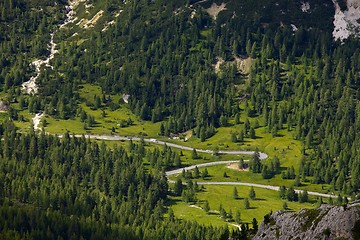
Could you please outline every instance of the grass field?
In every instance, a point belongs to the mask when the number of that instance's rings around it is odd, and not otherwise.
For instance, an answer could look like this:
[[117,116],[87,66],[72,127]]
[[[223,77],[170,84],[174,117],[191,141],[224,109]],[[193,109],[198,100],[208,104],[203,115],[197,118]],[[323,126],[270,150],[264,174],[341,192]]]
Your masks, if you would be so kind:
[[[267,185],[280,186],[284,186],[288,187],[293,186],[294,180],[290,179],[290,180],[281,178],[281,174],[276,175],[271,179],[263,179],[261,174],[255,174],[251,172],[247,171],[241,171],[228,168],[226,165],[218,165],[216,166],[207,167],[208,172],[210,177],[206,178],[206,181],[213,181],[241,182],[254,183]],[[330,193],[330,186],[326,184],[321,185],[319,184],[312,184],[309,182],[302,183],[302,185],[294,188],[299,189],[305,189],[309,191],[312,191],[326,193]],[[177,176],[175,175],[169,178],[175,180]],[[224,178],[224,171],[228,177]],[[200,168],[198,169],[201,171],[204,169]],[[310,182],[311,178],[308,179]]]
[[[239,210],[241,215],[241,221],[245,223],[251,223],[252,219],[256,218],[259,223],[259,225],[265,215],[271,211],[281,210],[283,207],[284,200],[280,199],[277,191],[258,188],[254,188],[256,193],[256,200],[250,200],[250,209],[245,209],[243,197],[248,197],[250,187],[242,186],[237,186],[239,199],[234,199],[233,194],[234,186],[213,186],[209,185],[205,186],[205,190],[197,193],[198,199],[197,203],[189,204],[182,202],[180,197],[171,197],[170,201],[171,207],[174,211],[176,217],[182,219],[191,220],[195,220],[201,224],[219,226],[226,224],[235,224],[235,222],[226,222],[220,218],[218,213],[220,204],[223,206],[227,213],[231,210],[234,218],[237,210]],[[303,208],[313,208],[317,204],[313,202],[316,200],[310,196],[310,203],[286,202],[290,211],[297,211]],[[206,214],[202,208],[206,199],[209,203],[210,207],[210,214]]]
[[[217,147],[221,150],[253,150],[257,149],[268,154],[270,159],[277,155],[283,168],[294,166],[297,173],[301,155],[302,143],[293,139],[293,133],[283,129],[278,132],[279,137],[273,137],[263,126],[260,118],[248,118],[245,114],[241,115],[241,124],[235,124],[234,119],[230,119],[228,127],[220,127],[214,136],[202,143],[195,135],[187,141],[177,140],[158,136],[160,124],[147,121],[141,121],[135,114],[131,112],[126,103],[121,103],[119,109],[113,111],[102,102],[100,108],[96,109],[90,106],[95,104],[94,95],[102,97],[101,87],[85,84],[79,90],[80,97],[84,100],[79,105],[87,114],[95,117],[95,124],[85,129],[84,123],[80,121],[80,117],[66,120],[56,119],[48,115],[44,116],[47,123],[45,130],[50,133],[62,134],[67,131],[77,134],[116,134],[126,136],[134,136],[143,135],[147,138],[154,138],[195,148],[212,150]],[[206,186],[205,190],[197,194],[198,200],[196,204],[190,205],[182,202],[180,197],[170,197],[170,206],[174,210],[176,217],[191,220],[195,220],[201,224],[221,226],[225,224],[234,227],[233,223],[229,223],[220,218],[217,212],[221,203],[227,212],[231,210],[234,217],[237,210],[241,211],[241,218],[243,222],[250,222],[254,216],[260,223],[264,215],[271,211],[282,209],[283,201],[278,196],[278,191],[256,188],[258,200],[250,200],[251,209],[245,209],[242,199],[234,200],[232,196],[233,186]],[[229,169],[224,165],[220,165],[206,168],[211,176],[207,181],[238,181],[280,186],[284,185],[288,187],[293,185],[294,180],[282,180],[280,174],[269,180],[263,180],[261,174],[255,174],[245,171],[240,171]],[[182,166],[188,166],[213,161],[249,159],[250,155],[224,155],[216,156],[206,153],[198,153],[200,159],[192,160],[191,151],[172,149],[181,155]],[[241,131],[247,117],[252,125],[258,119],[261,126],[256,129],[256,139],[245,138],[244,142],[234,144],[231,140],[231,133]],[[25,122],[14,122],[22,131],[28,131],[34,114],[30,114],[27,109],[18,113],[24,117]],[[327,193],[321,185],[308,184],[297,188]],[[288,202],[289,209],[296,211],[304,207],[314,207],[309,203],[301,204],[297,202]],[[129,142],[121,142],[105,141],[110,147],[121,146],[127,148]],[[249,187],[237,186],[240,198],[248,195]],[[208,200],[212,210],[208,216],[202,208],[204,200]],[[133,125],[121,128],[118,124],[122,121],[130,118],[133,120]],[[157,148],[162,150],[163,146],[147,143],[146,148],[150,150]],[[112,101],[116,103],[120,102],[121,95],[110,95]],[[144,160],[145,168],[150,169],[149,163]],[[6,114],[1,114],[0,118],[6,118]],[[224,178],[225,170],[228,176]],[[175,175],[170,178],[175,179]]]
[[217,133],[212,137],[203,142],[201,142],[198,138],[194,137],[190,138],[186,143],[180,140],[168,140],[172,142],[182,144],[187,146],[194,147],[201,149],[213,149],[217,146],[221,150],[254,150],[257,148],[259,151],[267,153],[270,159],[276,156],[280,159],[281,165],[283,167],[288,167],[293,166],[297,171],[301,157],[302,142],[293,139],[292,132],[288,132],[285,128],[279,131],[279,137],[272,137],[271,133],[267,132],[265,127],[259,127],[256,131],[256,139],[245,138],[245,142],[239,143],[235,143],[231,142],[231,134],[234,132],[239,132],[242,128],[244,124],[239,124],[226,127],[221,127],[217,129]]
[[[79,117],[67,120],[55,119],[49,116],[45,116],[48,123],[46,130],[48,132],[61,134],[67,131],[78,134],[111,134],[113,126],[115,130],[114,134],[136,136],[142,134],[148,137],[157,137],[161,123],[154,123],[147,121],[142,121],[132,113],[125,103],[120,105],[119,109],[113,111],[103,105],[101,109],[94,110],[84,102],[79,105],[86,113],[94,117],[96,122],[95,125],[86,129],[84,127],[84,123],[81,122]],[[81,99],[86,99],[89,103],[94,103],[94,96],[102,96],[100,87],[87,84],[86,83],[79,91]],[[133,125],[121,128],[118,125],[121,120],[128,120],[130,117],[133,121]],[[119,95],[111,95],[112,102],[118,102],[120,97]],[[104,109],[105,115],[103,113]]]
[[[283,128],[277,131],[277,137],[273,137],[265,125],[263,118],[258,116],[252,117],[248,116],[245,111],[241,111],[240,124],[235,124],[235,119],[230,117],[228,126],[222,127],[216,129],[216,134],[202,143],[196,136],[191,137],[186,143],[180,140],[169,140],[175,143],[180,143],[187,146],[203,149],[213,149],[217,148],[220,150],[253,150],[257,149],[262,152],[266,152],[271,160],[276,155],[280,160],[281,166],[285,168],[293,166],[296,172],[298,171],[299,165],[302,156],[303,142],[294,139],[294,131],[287,131],[287,125],[283,123]],[[234,133],[238,133],[244,129],[244,121],[249,120],[251,126],[254,126],[256,121],[258,121],[259,125],[255,130],[256,139],[245,138],[243,142],[239,142],[235,143],[231,141],[231,135]],[[245,109],[244,103],[240,103],[240,109]],[[242,96],[234,96],[236,99]]]
[[[102,97],[101,88],[98,86],[85,84],[80,87],[79,91],[80,97],[84,101],[79,105],[87,114],[94,117],[96,123],[91,127],[84,128],[84,123],[80,121],[79,117],[67,120],[57,119],[47,115],[45,117],[47,124],[45,130],[50,133],[62,134],[67,131],[77,134],[111,134],[114,127],[115,131],[114,134],[122,135],[135,136],[142,134],[149,138],[156,138],[195,148],[206,149],[214,149],[217,147],[221,150],[253,150],[257,149],[268,154],[270,158],[277,156],[280,160],[282,167],[287,167],[294,166],[296,171],[297,170],[301,156],[302,143],[293,139],[292,132],[288,132],[285,128],[279,131],[279,137],[272,137],[271,133],[268,133],[265,127],[261,127],[262,121],[258,118],[260,123],[260,127],[256,129],[256,139],[245,138],[245,141],[240,143],[233,143],[231,140],[231,133],[238,132],[244,127],[243,122],[248,118],[252,125],[257,118],[249,118],[243,113],[241,117],[241,124],[234,124],[234,119],[229,119],[229,126],[218,128],[216,134],[202,143],[195,135],[187,141],[163,138],[158,136],[161,122],[153,123],[149,121],[142,121],[129,109],[126,103],[121,103],[119,109],[112,111],[102,103],[102,107],[96,110],[85,103],[95,104],[94,96]],[[27,110],[19,112],[29,121],[16,124],[21,128],[29,128],[32,116]],[[126,120],[130,118],[133,122],[132,126],[122,127],[118,126],[121,120]],[[117,104],[122,96],[118,95],[110,95],[113,102]]]
[[[15,126],[21,130],[21,132],[29,132],[32,125],[32,119],[34,116],[34,114],[29,113],[29,112],[27,109],[22,111],[19,114],[19,119],[18,121],[14,121]],[[20,120],[20,118],[23,118],[23,121]],[[14,105],[16,106],[15,103]]]

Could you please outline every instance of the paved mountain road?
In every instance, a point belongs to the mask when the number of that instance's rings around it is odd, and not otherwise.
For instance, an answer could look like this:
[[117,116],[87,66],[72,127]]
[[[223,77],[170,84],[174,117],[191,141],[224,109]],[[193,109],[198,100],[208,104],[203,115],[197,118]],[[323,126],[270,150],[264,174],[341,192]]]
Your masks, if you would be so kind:
[[[276,186],[260,184],[241,182],[212,182],[207,181],[203,182],[197,182],[198,184],[203,185],[233,185],[250,186],[267,189],[274,190],[278,190],[280,186]],[[199,164],[183,168],[181,168],[169,171],[166,172],[166,176],[169,176],[182,173],[183,169],[185,169],[185,171],[193,169],[197,166],[198,168],[232,163],[239,162],[239,160],[232,160],[228,161],[211,162]],[[87,138],[94,139],[112,141],[139,141],[142,139],[138,137],[125,136],[113,135],[84,135]],[[172,143],[162,141],[152,138],[148,139],[144,138],[143,141],[161,145],[165,145],[176,148],[186,150],[193,150],[193,148]],[[219,151],[219,154],[223,154],[238,155],[242,154],[247,155],[253,155],[255,151]],[[309,191],[308,192],[309,195],[325,197],[329,197],[336,198],[337,196],[335,195]],[[259,159],[263,160],[269,157],[267,154],[259,152]],[[214,151],[210,150],[196,149],[197,152],[211,153]],[[296,193],[302,192],[302,190],[295,189]],[[79,135],[75,135],[75,137],[82,137],[83,135]],[[168,181],[171,183],[174,183],[173,179]]]
[[[113,135],[84,135],[87,138],[102,140],[115,141],[127,141],[131,140],[135,141],[139,141],[142,139],[138,137],[125,136]],[[193,148],[176,144],[162,141],[152,138],[148,139],[144,137],[144,141],[152,143],[161,145],[165,145],[166,144],[167,146],[185,150],[193,150]],[[222,150],[218,151],[219,154],[240,155],[253,155],[255,151],[236,151],[238,150],[230,151],[231,150],[223,151]],[[262,160],[268,158],[268,155],[264,153],[260,152],[259,153],[259,158]],[[213,153],[213,150],[196,149],[197,152],[208,153]],[[82,135],[75,135],[75,137],[81,137]]]
[[239,162],[239,160],[231,160],[229,161],[225,161],[211,162],[200,164],[195,165],[187,167],[181,168],[174,170],[168,171],[166,172],[166,176],[169,176],[182,173],[183,170],[187,171],[190,170],[195,169],[195,167],[199,167],[197,168],[212,166],[223,164],[227,164]]
[[[202,185],[231,185],[250,186],[267,189],[278,191],[279,190],[279,186],[266,185],[262,184],[251,183],[241,182],[214,182],[206,181],[204,182],[197,182],[197,184]],[[240,161],[238,160],[232,160],[230,161],[226,161],[212,162],[200,164],[195,165],[187,167],[169,171],[166,172],[166,176],[169,176],[174,175],[182,173],[183,169],[184,171],[195,169],[195,167],[201,168],[202,167],[214,166],[217,165],[235,163]],[[309,196],[310,195],[324,197],[328,197],[337,198],[337,196],[331,194],[327,194],[316,192],[308,191]],[[303,191],[303,190],[294,189],[296,193],[299,193]],[[168,180],[171,184],[175,182],[172,180]]]

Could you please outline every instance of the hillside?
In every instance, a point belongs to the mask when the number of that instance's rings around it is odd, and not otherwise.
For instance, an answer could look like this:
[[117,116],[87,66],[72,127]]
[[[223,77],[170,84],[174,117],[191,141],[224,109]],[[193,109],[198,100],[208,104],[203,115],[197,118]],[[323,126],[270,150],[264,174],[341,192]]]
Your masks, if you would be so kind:
[[[0,209],[0,238],[11,238],[115,238],[120,235],[132,239],[208,239],[247,238],[255,233],[258,222],[268,210],[312,208],[323,199],[331,205],[331,196],[354,200],[360,198],[360,77],[359,4],[354,0],[315,0],[305,1],[269,0],[77,0],[65,1],[5,0],[0,3],[0,98],[2,107],[0,121]],[[304,215],[333,210],[340,216],[359,216],[354,207],[344,208],[326,206],[294,213],[276,212],[271,218],[280,229],[282,222]],[[234,160],[232,169],[225,165],[180,172],[171,182],[167,182],[166,171],[211,162],[220,162]],[[319,227],[303,234],[299,231],[310,222],[295,222],[294,236],[305,237],[314,234],[338,234]],[[264,223],[260,229],[270,236],[278,234],[276,229]],[[247,198],[248,192],[255,192],[253,185],[269,189],[256,189],[259,195]],[[227,187],[209,186],[227,182]],[[331,216],[315,221],[333,221]],[[288,223],[281,234],[290,231]],[[198,180],[203,182],[207,187],[197,185]],[[100,143],[95,138],[106,140]],[[72,237],[71,228],[76,230]]]
[[[332,184],[334,190],[351,189],[356,191],[358,186],[356,165],[359,140],[355,129],[359,129],[359,60],[359,42],[351,38],[347,39],[347,44],[335,43],[332,35],[333,27],[334,6],[325,7],[318,1],[309,3],[311,11],[297,2],[282,5],[272,4],[273,9],[265,12],[274,16],[254,20],[250,15],[267,6],[261,1],[225,2],[222,6],[216,20],[206,10],[214,5],[208,1],[194,2],[190,5],[180,1],[129,2],[121,3],[115,1],[95,2],[91,3],[81,2],[74,6],[75,14],[70,22],[54,36],[59,48],[52,68],[47,68],[43,77],[39,78],[40,95],[31,98],[33,103],[29,108],[30,112],[45,111],[52,119],[77,119],[84,123],[84,132],[97,128],[92,119],[105,119],[102,123],[106,128],[121,131],[116,125],[116,119],[106,119],[107,114],[111,114],[126,105],[140,120],[158,123],[158,133],[162,136],[178,136],[191,130],[193,138],[205,142],[218,134],[217,128],[231,126],[230,122],[240,116],[240,129],[236,129],[234,141],[250,137],[250,131],[259,135],[258,127],[264,127],[274,138],[281,137],[277,132],[285,128],[295,139],[304,143],[303,158],[299,157],[293,164],[298,168],[298,162],[302,159],[299,174],[304,182],[308,176],[315,183]],[[242,72],[232,63],[253,58],[249,72]],[[83,94],[89,84],[98,86],[102,90],[89,99]],[[246,119],[258,119],[258,126],[241,125]],[[133,133],[157,136],[143,128]],[[295,33],[290,24],[302,26]],[[283,16],[276,11],[289,11],[293,13]],[[319,25],[311,20],[311,16],[321,20]],[[127,104],[118,97],[128,95]],[[215,73],[216,65],[222,71]]]

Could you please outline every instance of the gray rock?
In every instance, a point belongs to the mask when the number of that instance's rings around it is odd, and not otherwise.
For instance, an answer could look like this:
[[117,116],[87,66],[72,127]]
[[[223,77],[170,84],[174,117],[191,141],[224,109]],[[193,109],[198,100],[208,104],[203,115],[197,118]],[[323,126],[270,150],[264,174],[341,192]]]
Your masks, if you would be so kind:
[[9,105],[4,102],[5,101],[0,100],[0,111],[8,111],[9,109]]
[[261,224],[257,233],[253,239],[278,239],[283,240],[294,239],[305,240],[322,239],[326,240],[331,239],[360,239],[360,203],[355,203],[345,206],[338,206],[322,205],[321,207],[313,209],[303,209],[298,212],[292,212],[278,211],[270,215],[270,214],[266,216]]

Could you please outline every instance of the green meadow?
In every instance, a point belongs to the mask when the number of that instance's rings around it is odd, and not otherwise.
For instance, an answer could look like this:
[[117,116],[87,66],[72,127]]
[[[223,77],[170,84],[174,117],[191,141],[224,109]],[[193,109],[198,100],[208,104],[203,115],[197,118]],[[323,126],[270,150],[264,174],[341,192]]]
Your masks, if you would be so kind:
[[[250,187],[242,186],[236,186],[239,198],[234,200],[233,195],[234,186],[224,186],[206,185],[204,190],[197,193],[197,202],[188,204],[182,201],[181,202],[181,197],[171,197],[170,200],[172,204],[171,208],[173,209],[176,217],[187,220],[195,220],[201,224],[219,226],[226,224],[233,226],[232,224],[237,224],[233,221],[226,221],[220,218],[219,213],[220,203],[227,213],[232,212],[233,218],[235,218],[236,211],[239,210],[240,214],[241,223],[251,223],[254,217],[256,218],[259,224],[267,213],[283,209],[284,200],[280,199],[278,191],[259,188],[254,188],[257,197],[253,200],[249,199],[250,205],[250,209],[245,209],[244,198],[248,198],[249,196]],[[287,211],[297,211],[303,208],[313,208],[316,204],[316,198],[309,196],[310,202],[304,203],[285,201],[288,207]],[[210,210],[208,215],[203,208],[205,199],[209,202]]]

